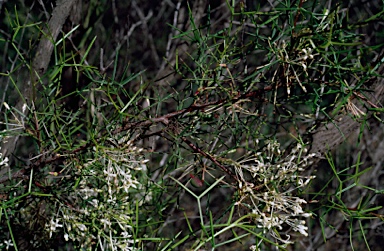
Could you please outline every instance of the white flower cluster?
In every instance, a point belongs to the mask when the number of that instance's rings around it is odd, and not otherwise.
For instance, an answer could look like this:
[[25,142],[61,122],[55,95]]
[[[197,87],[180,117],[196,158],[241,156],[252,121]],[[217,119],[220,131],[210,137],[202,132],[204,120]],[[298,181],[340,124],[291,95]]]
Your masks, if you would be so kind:
[[[1,168],[8,167],[8,163],[9,161],[8,157],[6,157],[4,158],[2,153],[1,150],[1,145],[0,148],[0,171],[1,169]],[[0,135],[0,143],[1,143],[3,139]]]
[[[281,237],[279,232],[285,225],[307,237],[307,228],[304,221],[299,219],[301,217],[308,217],[312,214],[304,212],[302,206],[307,203],[304,199],[294,196],[293,193],[296,189],[305,187],[315,176],[305,177],[300,175],[304,168],[311,164],[311,159],[316,155],[310,154],[301,158],[302,154],[306,153],[306,149],[299,143],[290,153],[282,159],[283,153],[280,149],[280,145],[275,141],[269,141],[263,153],[259,152],[252,158],[242,162],[236,169],[237,174],[240,179],[239,189],[240,199],[237,204],[241,204],[250,209],[257,226],[267,232],[273,237],[284,244],[289,244],[290,235],[285,240]],[[250,162],[253,164],[244,164]]]
[[112,148],[94,148],[94,159],[82,165],[81,170],[82,174],[82,178],[72,196],[70,205],[62,205],[57,214],[46,226],[51,235],[60,228],[64,227],[65,239],[74,241],[80,243],[82,249],[89,250],[96,246],[103,250],[135,250],[132,226],[133,221],[132,216],[135,205],[135,195],[145,188],[138,180],[146,169],[145,163],[148,161],[143,157],[142,150],[133,146],[131,141],[126,142],[118,142],[120,147]]
[[[8,157],[3,158],[1,151],[1,146],[0,148],[0,169],[4,167],[7,167],[8,165],[9,160]],[[0,141],[1,143],[1,138]]]

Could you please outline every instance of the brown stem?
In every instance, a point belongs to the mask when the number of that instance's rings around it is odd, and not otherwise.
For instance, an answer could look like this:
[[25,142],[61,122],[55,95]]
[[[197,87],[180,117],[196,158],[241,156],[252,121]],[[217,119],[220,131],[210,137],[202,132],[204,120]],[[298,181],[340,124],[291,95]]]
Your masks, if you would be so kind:
[[227,168],[223,165],[215,158],[209,154],[205,152],[195,145],[189,140],[185,137],[181,137],[181,138],[193,151],[202,155],[206,158],[210,160],[216,165],[222,169],[222,170],[233,178],[238,181],[238,178]]

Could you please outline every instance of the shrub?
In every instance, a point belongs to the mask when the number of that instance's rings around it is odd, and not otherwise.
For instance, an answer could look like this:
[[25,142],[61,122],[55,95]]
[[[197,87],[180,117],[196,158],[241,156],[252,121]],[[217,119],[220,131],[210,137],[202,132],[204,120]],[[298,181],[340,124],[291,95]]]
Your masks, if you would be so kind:
[[[42,2],[29,8],[3,6],[4,55],[1,74],[3,94],[0,109],[3,115],[0,136],[3,151],[0,155],[0,237],[2,248],[26,250],[57,249],[104,250],[196,250],[231,248],[245,250],[300,249],[304,245],[319,248],[336,232],[342,235],[340,214],[350,221],[345,245],[361,248],[354,240],[362,237],[365,248],[373,247],[376,240],[368,228],[368,220],[379,226],[381,220],[380,205],[371,206],[383,189],[380,185],[368,181],[365,175],[381,166],[372,149],[368,151],[367,128],[380,132],[383,111],[382,64],[382,5],[371,2],[367,8],[356,11],[359,1],[337,4],[320,1],[273,1],[257,6],[252,2],[236,1],[197,1],[191,3],[164,1],[152,5],[142,0],[126,4],[93,0],[88,2],[59,0],[52,10]],[[334,151],[347,138],[344,148],[352,148],[343,158]],[[53,13],[47,23],[41,13],[47,17]]]

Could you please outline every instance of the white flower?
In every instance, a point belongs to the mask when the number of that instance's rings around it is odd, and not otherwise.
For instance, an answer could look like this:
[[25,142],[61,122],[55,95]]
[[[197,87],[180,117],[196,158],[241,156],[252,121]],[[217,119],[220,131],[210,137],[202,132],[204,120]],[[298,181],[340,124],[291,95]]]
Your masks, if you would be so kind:
[[[4,159],[0,161],[0,166],[3,166],[3,164],[6,168],[8,166],[8,162],[9,160],[7,156],[5,159],[4,157]],[[2,156],[0,153],[0,158],[1,160]]]
[[78,226],[77,226],[80,230],[81,231],[83,232],[87,230],[87,227],[83,224],[78,224]]
[[[300,221],[298,217],[308,217],[312,214],[304,212],[302,205],[307,203],[305,200],[291,195],[293,191],[308,184],[314,177],[306,177],[299,175],[311,163],[310,159],[314,157],[313,155],[308,155],[301,158],[299,152],[305,153],[305,147],[299,144],[285,157],[281,158],[285,152],[280,150],[280,144],[271,140],[266,146],[264,152],[257,152],[252,159],[248,159],[248,164],[241,165],[239,169],[243,171],[247,170],[252,177],[256,177],[256,179],[250,180],[245,179],[246,175],[240,175],[239,185],[242,195],[239,204],[246,200],[251,201],[247,206],[252,213],[257,227],[262,228],[265,233],[267,232],[278,241],[286,244],[289,243],[289,235],[287,240],[282,239],[278,232],[283,229],[283,225],[289,225],[293,231],[296,231],[305,236],[308,235],[307,231],[308,227],[305,226],[305,221]],[[259,187],[257,192],[250,187]],[[305,50],[304,53],[310,53],[310,50]],[[249,161],[254,162],[249,165]]]
[[[1,151],[0,153],[0,167],[4,165],[6,168],[8,165],[8,161],[9,161],[8,157],[3,158],[2,155]],[[0,136],[0,143],[2,139]],[[1,150],[1,146],[0,149]]]
[[308,236],[308,233],[305,231],[308,230],[308,227],[305,226],[300,224],[301,225],[297,225],[294,229],[295,231],[299,231],[302,235],[307,236]]
[[306,64],[302,63],[301,64],[302,66],[304,71],[308,70],[307,69],[307,68]]
[[129,233],[127,232],[123,232],[121,233],[122,237],[123,238],[129,238],[133,235],[129,235]]
[[97,208],[98,206],[99,200],[95,199],[93,199],[90,201],[89,202],[93,207]]
[[53,237],[52,236],[52,233],[56,231],[56,228],[60,227],[64,227],[63,226],[62,224],[59,224],[59,219],[56,219],[55,221],[52,219],[51,218],[49,229],[50,229],[49,238]]
[[69,236],[66,232],[64,235],[65,240],[68,241],[69,240]]
[[3,102],[3,103],[7,110],[11,110],[10,109],[9,105],[5,102]]
[[22,113],[25,113],[26,107],[27,109],[27,105],[25,102],[22,107]]
[[6,246],[6,250],[8,250],[10,246],[13,246],[13,244],[12,240],[10,240],[6,241],[8,240],[4,241],[4,243]]

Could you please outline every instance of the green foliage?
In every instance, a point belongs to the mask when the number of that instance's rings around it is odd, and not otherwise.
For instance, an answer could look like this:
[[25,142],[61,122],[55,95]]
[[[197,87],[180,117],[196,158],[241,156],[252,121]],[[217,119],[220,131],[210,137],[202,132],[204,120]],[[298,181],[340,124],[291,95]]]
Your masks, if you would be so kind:
[[[3,151],[0,156],[0,248],[23,250],[201,250],[209,249],[264,250],[298,248],[309,243],[314,247],[324,245],[331,231],[340,231],[332,220],[333,214],[348,221],[348,245],[357,250],[356,239],[364,239],[364,248],[370,249],[374,240],[369,236],[368,222],[382,222],[381,206],[371,206],[372,201],[384,190],[364,180],[376,164],[362,161],[360,152],[351,164],[346,153],[343,162],[334,162],[331,143],[316,152],[310,151],[317,142],[312,141],[312,134],[328,130],[326,125],[335,125],[343,136],[352,134],[337,124],[340,118],[351,117],[361,125],[354,147],[383,119],[380,101],[373,99],[375,84],[382,76],[383,40],[368,32],[383,15],[382,5],[374,4],[369,17],[354,13],[352,7],[320,1],[268,1],[274,5],[257,6],[243,1],[205,2],[150,5],[143,0],[117,6],[106,1],[93,0],[85,3],[83,18],[79,25],[66,22],[57,41],[51,41],[55,49],[49,66],[34,84],[33,78],[41,69],[32,69],[33,53],[39,41],[50,36],[43,31],[46,25],[38,11],[7,6],[3,43],[5,47],[1,73],[3,93],[0,108],[2,115],[0,137]],[[362,192],[364,196],[351,207],[345,199]],[[126,14],[123,10],[131,8],[130,19],[129,27],[124,26]],[[323,242],[317,243],[316,233],[323,234]],[[108,27],[105,19],[113,20],[114,26]],[[32,85],[32,93],[25,92],[27,85]],[[146,31],[144,36],[137,31],[137,26]],[[18,142],[14,150],[7,143]],[[324,154],[328,162],[318,162]],[[166,31],[170,34],[157,34]]]

